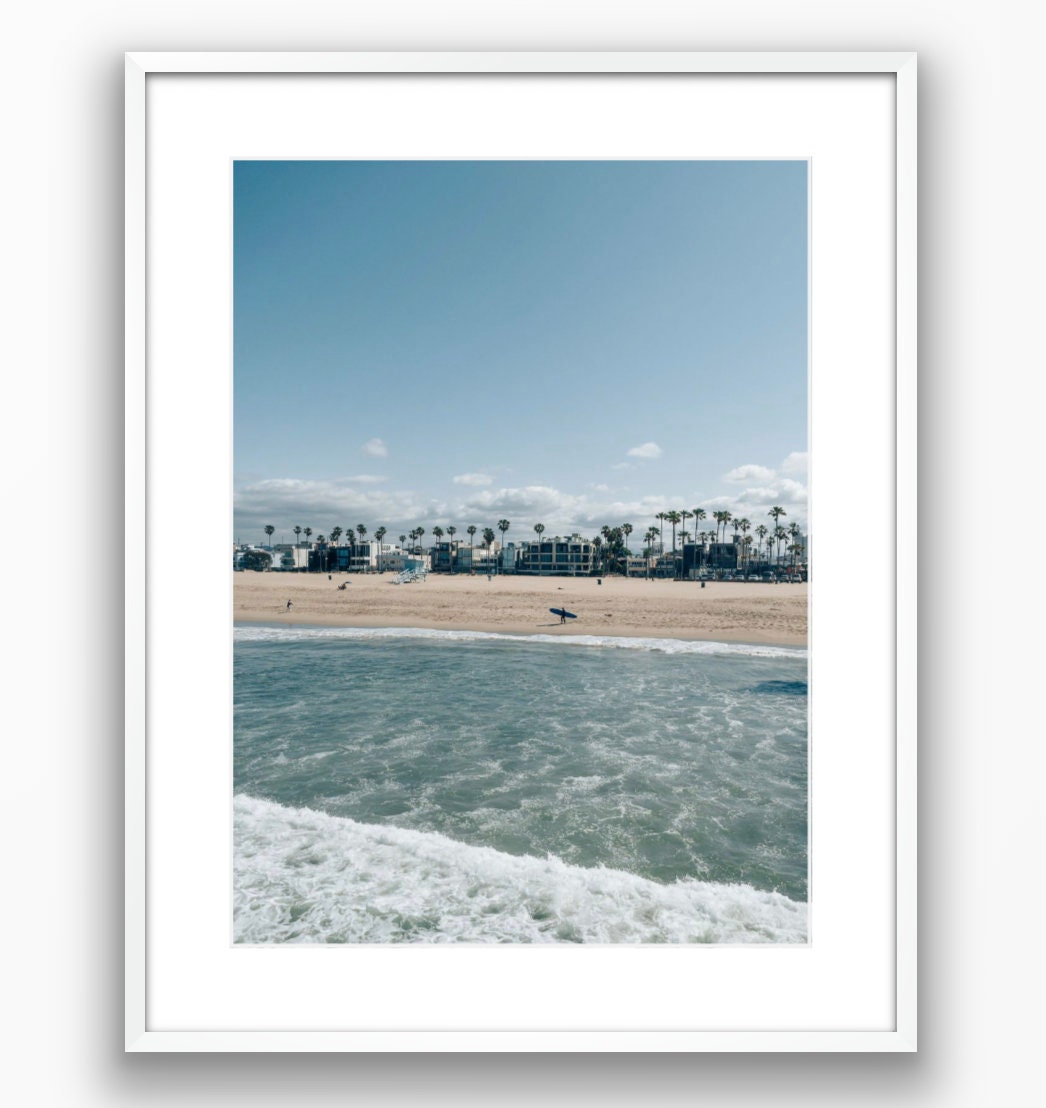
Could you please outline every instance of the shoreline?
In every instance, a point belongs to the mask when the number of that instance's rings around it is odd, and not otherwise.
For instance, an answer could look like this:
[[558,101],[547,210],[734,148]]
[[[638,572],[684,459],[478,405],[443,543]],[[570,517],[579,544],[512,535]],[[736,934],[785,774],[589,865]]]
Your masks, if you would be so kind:
[[561,631],[560,638],[580,638],[663,639],[684,642],[720,643],[734,646],[775,647],[800,650],[807,647],[807,641],[781,642],[770,639],[752,639],[726,632],[716,635],[692,635],[669,633],[655,634],[644,628],[631,629],[621,626],[614,629],[587,630],[557,623],[536,627],[512,626],[503,624],[495,625],[428,623],[417,622],[409,623],[373,620],[348,622],[340,619],[289,620],[285,622],[277,618],[241,618],[233,620],[233,626],[282,627],[293,630],[316,628],[374,630],[391,629],[407,631],[444,631],[524,637],[549,636]]
[[[410,584],[392,585],[391,575],[274,574],[247,572],[233,574],[233,623],[277,626],[385,628],[482,632],[496,634],[641,638],[789,647],[807,647],[807,585],[710,581],[704,589],[696,582],[614,578],[580,578],[438,575]],[[563,625],[548,608],[562,606],[578,616]]]

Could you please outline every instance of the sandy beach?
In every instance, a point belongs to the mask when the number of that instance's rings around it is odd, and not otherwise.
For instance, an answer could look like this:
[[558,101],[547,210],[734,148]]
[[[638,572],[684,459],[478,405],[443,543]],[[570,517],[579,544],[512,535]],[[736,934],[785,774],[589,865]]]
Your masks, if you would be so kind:
[[[409,627],[516,633],[637,636],[801,646],[807,642],[807,584],[708,582],[705,588],[694,582],[613,578],[581,578],[502,576],[434,575],[410,584],[393,584],[393,574],[349,575],[262,573],[248,571],[234,574],[234,621],[324,626]],[[562,625],[548,610],[560,606],[578,616]]]

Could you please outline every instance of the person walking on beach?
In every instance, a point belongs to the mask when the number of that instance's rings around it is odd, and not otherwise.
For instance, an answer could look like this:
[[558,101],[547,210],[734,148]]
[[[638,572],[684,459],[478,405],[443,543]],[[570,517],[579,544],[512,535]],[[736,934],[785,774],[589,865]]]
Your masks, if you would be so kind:
[[286,611],[290,611],[292,607],[292,601],[288,599],[286,606]]

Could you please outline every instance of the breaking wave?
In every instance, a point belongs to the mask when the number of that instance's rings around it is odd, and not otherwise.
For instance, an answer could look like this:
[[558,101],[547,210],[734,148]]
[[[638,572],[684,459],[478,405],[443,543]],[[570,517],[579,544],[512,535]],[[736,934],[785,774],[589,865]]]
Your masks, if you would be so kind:
[[666,885],[620,870],[569,865],[554,857],[515,856],[486,847],[469,846],[439,834],[367,824],[240,794],[234,798],[234,941],[249,944],[286,943],[625,943],[806,944],[807,906],[780,894],[741,885],[714,884],[685,878]]
[[770,645],[620,636],[582,635],[516,634],[460,630],[390,627],[373,628],[351,627],[315,627],[275,626],[256,624],[236,624],[234,628],[234,642],[241,643],[356,640],[423,639],[431,641],[463,642],[468,641],[542,643],[553,643],[567,646],[608,648],[676,654],[703,655],[730,655],[806,659],[807,648]]

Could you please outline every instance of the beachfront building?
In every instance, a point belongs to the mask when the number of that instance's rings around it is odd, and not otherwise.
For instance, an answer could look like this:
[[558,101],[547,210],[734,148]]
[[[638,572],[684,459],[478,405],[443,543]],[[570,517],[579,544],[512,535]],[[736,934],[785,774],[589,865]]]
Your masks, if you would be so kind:
[[630,577],[648,577],[653,576],[652,571],[655,559],[647,557],[628,556],[626,559],[626,575]]
[[713,573],[730,572],[736,572],[739,567],[739,561],[741,548],[738,543],[709,543],[707,553],[707,561]]
[[315,571],[361,573],[375,572],[378,568],[380,558],[383,552],[393,549],[374,540],[359,540],[346,545],[333,545],[326,543],[315,543],[308,553],[308,568]]
[[680,571],[683,579],[692,580],[705,576],[715,576],[724,573],[735,573],[739,568],[741,546],[737,543],[685,543],[683,546]]
[[271,548],[252,544],[241,544],[233,548],[233,568],[235,572],[247,569],[260,570],[271,568],[276,562],[276,558]]
[[593,543],[575,534],[566,538],[556,537],[549,540],[532,541],[521,543],[516,566],[516,572],[529,575],[587,576],[592,574],[594,548]]
[[678,575],[680,563],[680,556],[669,553],[657,557],[652,560],[650,576],[659,579],[673,579]]
[[462,544],[457,541],[441,541],[431,546],[429,555],[432,573],[455,573],[461,571],[461,560],[459,556],[459,549]]
[[429,556],[405,551],[396,546],[384,546],[382,550],[376,554],[376,568],[379,573],[429,570],[431,566],[431,560]]
[[484,574],[496,572],[500,559],[500,544],[494,541],[488,551],[487,545],[455,540],[451,542],[442,542],[434,544],[430,549],[429,556],[433,572],[464,574],[480,573]]
[[702,576],[711,576],[711,570],[708,559],[708,550],[709,544],[702,542],[695,543],[684,543],[682,552],[681,575],[684,580],[695,580]]
[[517,563],[518,549],[517,544],[513,543],[506,543],[502,549],[500,567],[502,573],[511,574],[517,572]]
[[281,543],[273,546],[272,550],[274,561],[274,568],[286,571],[291,571],[308,568],[308,559],[309,549],[306,544],[297,544]]

